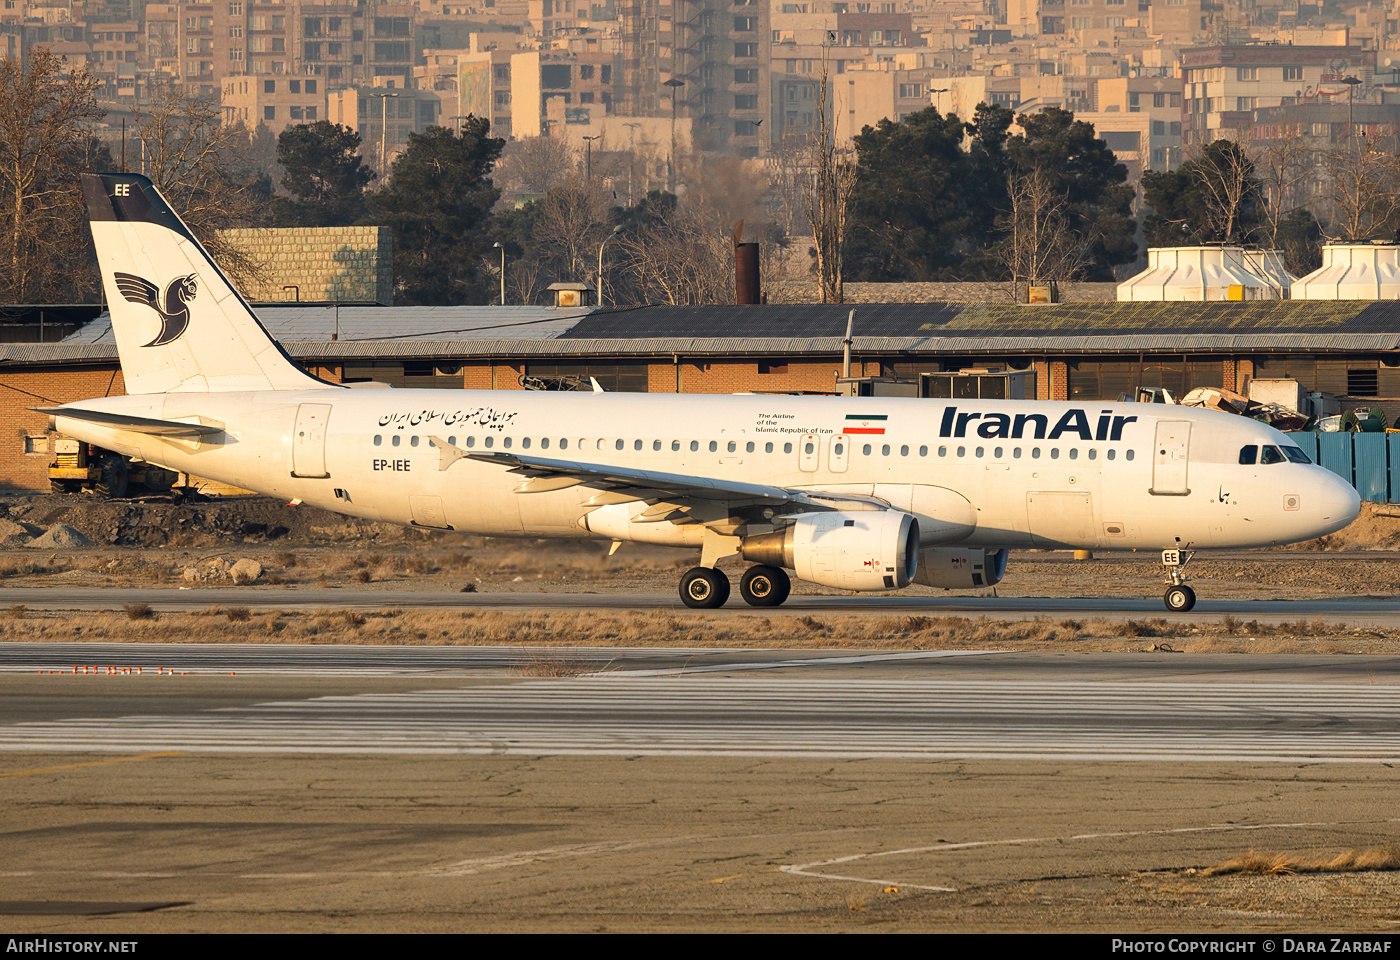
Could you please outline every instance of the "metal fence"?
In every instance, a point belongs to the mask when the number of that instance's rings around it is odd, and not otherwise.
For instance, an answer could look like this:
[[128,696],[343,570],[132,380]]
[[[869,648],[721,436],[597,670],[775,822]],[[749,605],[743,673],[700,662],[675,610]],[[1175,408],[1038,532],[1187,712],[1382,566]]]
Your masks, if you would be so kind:
[[1364,501],[1379,503],[1400,503],[1400,433],[1318,433],[1296,432],[1287,435],[1316,462],[1352,483]]

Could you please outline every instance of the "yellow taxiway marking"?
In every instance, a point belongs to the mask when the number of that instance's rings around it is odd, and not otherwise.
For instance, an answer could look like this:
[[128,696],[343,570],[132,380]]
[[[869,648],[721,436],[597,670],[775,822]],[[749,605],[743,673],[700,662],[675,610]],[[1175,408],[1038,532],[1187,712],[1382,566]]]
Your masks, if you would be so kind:
[[182,755],[186,751],[167,751],[161,752],[72,764],[5,773],[0,773],[0,779],[15,777],[41,774],[120,763]]

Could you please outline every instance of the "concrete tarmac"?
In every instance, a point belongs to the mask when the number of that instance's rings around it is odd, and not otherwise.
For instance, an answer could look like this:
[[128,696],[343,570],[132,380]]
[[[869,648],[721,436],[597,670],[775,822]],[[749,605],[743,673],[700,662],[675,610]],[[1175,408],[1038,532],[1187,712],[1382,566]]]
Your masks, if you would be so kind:
[[[778,714],[736,705],[732,729],[781,733],[800,746],[818,730],[784,704],[836,712],[835,728],[870,749],[840,756],[649,751],[644,744],[691,731],[698,721],[668,722],[662,695],[685,685],[640,652],[617,679],[542,681],[510,676],[503,660],[413,669],[414,651],[402,650],[395,674],[347,672],[344,648],[331,648],[330,664],[284,662],[265,673],[212,672],[255,651],[208,652],[207,670],[182,677],[0,675],[0,775],[8,801],[0,807],[4,920],[14,933],[318,931],[815,931],[1394,932],[1400,891],[1396,873],[1212,878],[1188,871],[1250,851],[1323,853],[1400,844],[1394,760],[1366,745],[1400,732],[1392,691],[1400,658],[1366,658],[1357,671],[1325,672],[1329,658],[1003,655],[852,662],[851,651],[712,651],[695,682],[703,709],[719,715],[750,686]],[[446,742],[506,721],[525,729],[554,715],[582,734],[609,737],[586,693],[616,686],[615,711],[637,724],[613,753],[524,748],[523,752],[389,752],[389,739],[415,729]],[[947,721],[978,736],[1002,726],[1020,740],[1022,757],[888,757],[875,748],[934,708],[935,681],[982,704]],[[1214,730],[1239,740],[1240,758],[1136,760],[1051,754],[1057,742],[1124,728],[1179,753],[1183,736],[1209,751]],[[1260,761],[1272,738],[1288,732],[1316,756]],[[289,747],[334,734],[365,751]],[[871,707],[886,686],[913,706]],[[1362,756],[1331,754],[1351,730]],[[1066,691],[1027,692],[1028,684],[1049,682]]]

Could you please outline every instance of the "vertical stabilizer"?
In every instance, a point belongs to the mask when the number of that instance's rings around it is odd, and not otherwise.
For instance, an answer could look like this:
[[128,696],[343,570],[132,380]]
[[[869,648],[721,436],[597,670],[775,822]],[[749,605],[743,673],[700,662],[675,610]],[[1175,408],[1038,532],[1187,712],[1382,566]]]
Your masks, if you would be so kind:
[[308,374],[284,353],[206,251],[147,178],[131,174],[82,175],[100,269],[128,394],[312,389],[334,386]]

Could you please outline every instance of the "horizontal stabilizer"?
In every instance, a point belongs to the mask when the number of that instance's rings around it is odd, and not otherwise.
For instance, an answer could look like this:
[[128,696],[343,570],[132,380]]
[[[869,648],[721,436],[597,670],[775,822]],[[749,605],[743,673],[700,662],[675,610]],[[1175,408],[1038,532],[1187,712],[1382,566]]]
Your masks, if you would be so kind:
[[223,432],[223,425],[181,422],[139,417],[124,414],[65,407],[28,409],[58,417],[64,417],[149,435],[168,437],[203,437]]

